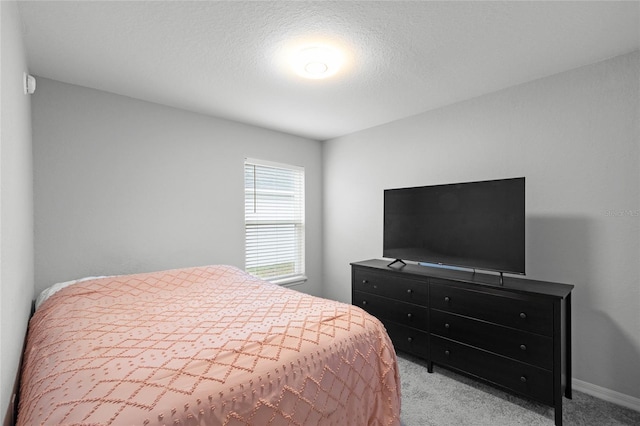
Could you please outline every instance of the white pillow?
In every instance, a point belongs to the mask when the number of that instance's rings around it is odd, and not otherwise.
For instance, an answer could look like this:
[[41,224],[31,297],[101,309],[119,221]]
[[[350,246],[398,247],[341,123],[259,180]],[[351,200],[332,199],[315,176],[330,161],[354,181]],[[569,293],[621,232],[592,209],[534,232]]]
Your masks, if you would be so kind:
[[54,294],[64,288],[77,283],[84,281],[95,279],[105,278],[107,276],[96,276],[94,277],[87,277],[76,280],[67,281],[65,282],[57,283],[45,289],[40,293],[35,302],[35,309],[37,310],[42,303]]

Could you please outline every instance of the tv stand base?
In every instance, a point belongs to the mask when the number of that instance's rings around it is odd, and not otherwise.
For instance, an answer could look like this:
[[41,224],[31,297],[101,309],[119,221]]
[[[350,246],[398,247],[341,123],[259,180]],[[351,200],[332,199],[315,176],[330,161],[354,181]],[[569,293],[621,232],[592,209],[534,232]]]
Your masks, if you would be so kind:
[[387,265],[387,267],[392,268],[393,266],[392,265],[399,263],[402,265],[398,267],[394,267],[396,269],[400,269],[406,266],[406,264],[403,260],[399,259],[395,259],[395,260]]

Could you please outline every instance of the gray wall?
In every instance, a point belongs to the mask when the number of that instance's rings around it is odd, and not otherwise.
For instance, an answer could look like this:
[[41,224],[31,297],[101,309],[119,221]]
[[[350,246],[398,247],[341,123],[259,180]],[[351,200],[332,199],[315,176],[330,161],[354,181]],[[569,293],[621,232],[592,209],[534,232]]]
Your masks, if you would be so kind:
[[640,210],[639,56],[636,52],[429,112],[326,142],[323,151],[324,176],[325,296],[344,301],[350,301],[350,262],[380,257],[382,253],[382,195],[385,188],[413,186],[523,176],[527,177],[527,247],[526,267],[528,278],[574,283],[573,342],[574,378],[634,398],[640,398],[640,265]]
[[34,291],[33,272],[33,201],[30,96],[23,94],[23,72],[28,71],[21,33],[21,23],[15,2],[1,1],[0,5],[1,25],[1,49],[2,53],[0,87],[1,98],[0,139],[0,317],[0,415],[4,418],[16,377]]
[[244,269],[244,157],[250,157],[303,166],[306,172],[306,263],[308,282],[295,288],[313,294],[320,294],[322,278],[321,197],[321,146],[320,142],[197,114],[100,91],[40,78],[37,91],[33,98],[35,233],[35,279],[37,292],[52,283],[95,274],[122,274],[209,264],[231,264]]

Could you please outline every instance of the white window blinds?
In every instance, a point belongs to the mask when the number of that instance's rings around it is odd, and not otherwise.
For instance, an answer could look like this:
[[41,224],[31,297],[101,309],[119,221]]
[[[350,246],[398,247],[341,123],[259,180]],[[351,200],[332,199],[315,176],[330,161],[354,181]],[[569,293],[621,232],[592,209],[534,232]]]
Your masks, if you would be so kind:
[[281,284],[304,280],[305,269],[304,264],[304,235],[305,231],[304,220],[304,168],[251,159],[245,159],[245,267],[248,272],[267,280]]

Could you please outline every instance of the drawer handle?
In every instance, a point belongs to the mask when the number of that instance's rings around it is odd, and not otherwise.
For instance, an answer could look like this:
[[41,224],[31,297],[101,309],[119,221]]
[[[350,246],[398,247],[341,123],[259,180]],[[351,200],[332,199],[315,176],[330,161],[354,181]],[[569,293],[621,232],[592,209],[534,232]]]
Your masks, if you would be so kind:
[[362,284],[368,284],[368,280],[364,279],[362,280]]
[[410,294],[412,293],[412,289],[407,289],[407,293]]
[[407,340],[410,344],[413,340],[412,337],[408,337]]
[[407,316],[408,319],[411,319],[412,318],[412,314],[410,313],[408,313]]
[[526,351],[527,348],[526,345],[522,344],[521,343],[520,348],[521,350]]
[[446,357],[450,356],[450,352],[449,350],[445,350],[444,352],[445,356],[448,356]]
[[521,376],[520,379],[521,382],[526,383],[527,381],[527,380],[526,376]]
[[445,323],[444,327],[446,328],[444,329],[449,329],[450,328],[450,324],[449,323]]
[[450,298],[449,296],[445,296],[444,299],[445,302],[450,302]]
[[526,313],[522,312],[521,312],[519,316],[520,316],[521,319],[526,319],[527,317]]
[[367,301],[365,300],[363,300],[362,303],[362,305],[367,305]]

